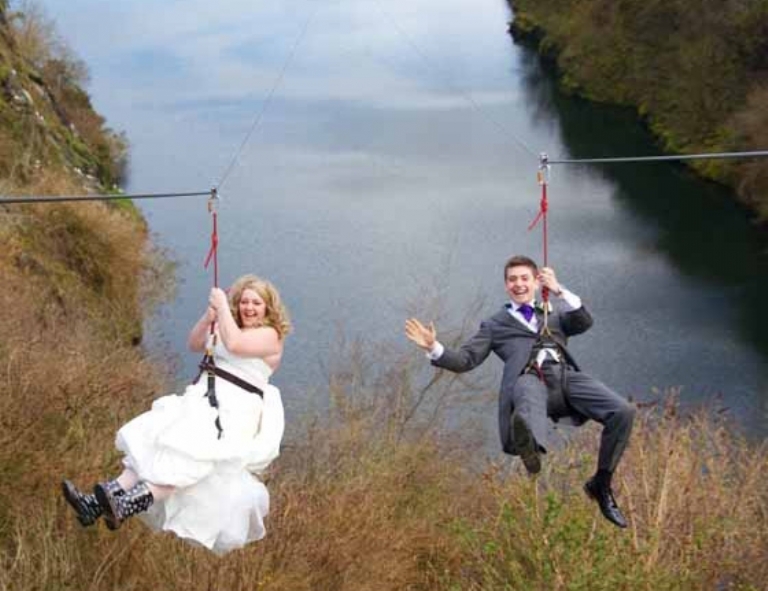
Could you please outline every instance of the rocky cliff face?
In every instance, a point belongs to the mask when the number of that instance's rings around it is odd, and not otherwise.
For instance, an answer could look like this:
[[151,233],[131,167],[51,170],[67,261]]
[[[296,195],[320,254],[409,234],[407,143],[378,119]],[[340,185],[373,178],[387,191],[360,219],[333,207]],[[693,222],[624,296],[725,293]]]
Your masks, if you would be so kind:
[[28,326],[18,328],[20,337],[40,331],[62,331],[77,323],[90,338],[97,333],[130,345],[141,340],[143,312],[141,279],[154,265],[145,224],[135,208],[127,202],[21,205],[3,204],[3,195],[65,195],[110,191],[117,187],[125,167],[126,141],[107,127],[104,118],[95,112],[83,85],[87,80],[87,68],[60,42],[52,24],[30,4],[25,4],[28,13],[10,12],[6,0],[0,0],[0,245],[0,299],[9,309],[34,308],[32,316],[25,316]]
[[55,173],[60,175],[59,182],[66,180],[86,188],[110,189],[119,183],[124,172],[127,152],[125,138],[106,127],[104,119],[94,111],[89,97],[83,86],[87,81],[87,69],[57,38],[51,24],[38,13],[11,12],[0,2],[0,177],[2,181],[0,192],[38,186],[43,176],[49,179]]

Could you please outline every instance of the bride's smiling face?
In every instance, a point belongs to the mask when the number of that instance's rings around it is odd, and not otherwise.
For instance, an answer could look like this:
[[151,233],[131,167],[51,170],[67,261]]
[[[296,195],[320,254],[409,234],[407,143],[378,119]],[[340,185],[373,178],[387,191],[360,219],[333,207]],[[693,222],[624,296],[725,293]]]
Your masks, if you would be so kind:
[[243,290],[238,306],[238,310],[242,328],[251,328],[261,326],[266,314],[266,304],[261,296],[253,289],[247,288]]

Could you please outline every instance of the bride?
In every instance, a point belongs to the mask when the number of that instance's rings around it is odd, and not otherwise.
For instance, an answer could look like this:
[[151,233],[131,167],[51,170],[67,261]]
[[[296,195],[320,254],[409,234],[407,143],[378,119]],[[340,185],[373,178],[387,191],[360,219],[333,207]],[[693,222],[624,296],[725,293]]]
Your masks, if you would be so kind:
[[277,457],[284,429],[284,415],[279,390],[267,381],[280,364],[284,340],[291,328],[288,314],[274,285],[251,274],[239,278],[226,295],[219,287],[211,290],[207,309],[191,330],[188,341],[191,351],[206,352],[201,376],[180,395],[168,395],[155,400],[151,409],[125,424],[117,433],[116,446],[123,454],[124,470],[117,478],[98,483],[91,494],[82,492],[65,479],[61,490],[83,526],[93,525],[101,515],[110,529],[118,529],[123,521],[137,514],[153,529],[169,531],[221,554],[265,536],[264,518],[269,510],[269,492],[257,476]]

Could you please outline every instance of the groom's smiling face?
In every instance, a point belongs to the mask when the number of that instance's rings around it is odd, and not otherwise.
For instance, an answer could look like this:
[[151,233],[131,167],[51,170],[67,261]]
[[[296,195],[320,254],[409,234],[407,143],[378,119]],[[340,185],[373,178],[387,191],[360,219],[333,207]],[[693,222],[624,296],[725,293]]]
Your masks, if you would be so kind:
[[518,304],[530,303],[534,300],[539,284],[534,274],[533,269],[527,266],[516,266],[506,269],[505,288],[511,300]]

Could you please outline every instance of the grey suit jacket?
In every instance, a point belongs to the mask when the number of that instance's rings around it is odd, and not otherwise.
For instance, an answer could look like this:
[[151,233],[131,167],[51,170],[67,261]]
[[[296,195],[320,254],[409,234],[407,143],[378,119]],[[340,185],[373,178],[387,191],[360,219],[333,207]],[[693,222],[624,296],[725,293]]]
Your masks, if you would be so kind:
[[[503,361],[504,365],[500,395],[510,396],[515,383],[529,360],[537,335],[516,318],[514,318],[504,306],[500,311],[482,322],[478,332],[456,350],[446,349],[440,358],[432,361],[432,365],[459,373],[471,370],[479,365],[493,352]],[[548,325],[553,338],[565,349],[568,337],[582,333],[589,329],[593,323],[593,319],[584,306],[573,311],[562,311],[553,303],[553,310],[548,316]],[[575,370],[579,370],[574,358],[566,351],[566,360]],[[543,320],[543,313],[537,309],[536,313],[541,326]]]

